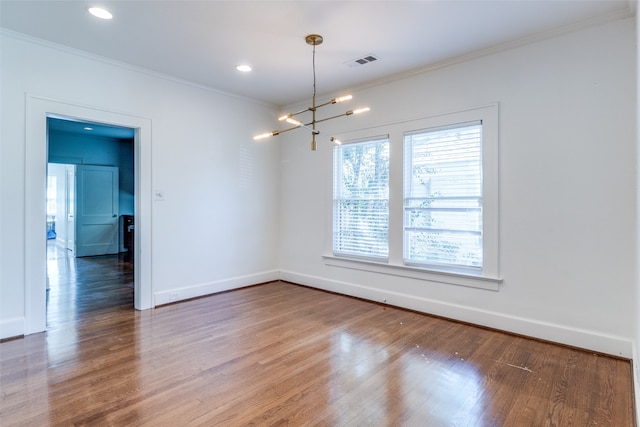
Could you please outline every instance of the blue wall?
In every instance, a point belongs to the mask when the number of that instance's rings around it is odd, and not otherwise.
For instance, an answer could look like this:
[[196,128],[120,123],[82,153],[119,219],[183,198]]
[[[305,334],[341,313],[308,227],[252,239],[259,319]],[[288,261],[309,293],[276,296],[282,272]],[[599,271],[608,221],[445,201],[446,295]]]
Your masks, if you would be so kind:
[[90,136],[50,130],[48,134],[48,162],[79,165],[83,164],[88,165],[114,166],[119,168],[119,215],[134,215],[134,166],[133,139],[120,139],[96,136]]

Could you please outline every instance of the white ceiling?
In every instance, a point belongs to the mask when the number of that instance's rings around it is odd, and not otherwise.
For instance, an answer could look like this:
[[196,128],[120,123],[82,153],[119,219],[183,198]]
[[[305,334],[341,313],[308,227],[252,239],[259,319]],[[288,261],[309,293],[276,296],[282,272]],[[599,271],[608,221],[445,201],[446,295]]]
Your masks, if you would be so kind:
[[[0,24],[3,28],[192,82],[206,87],[279,106],[308,99],[312,90],[312,47],[304,42],[305,35],[316,32],[324,37],[324,43],[316,48],[317,94],[333,94],[421,69],[480,51],[488,50],[551,31],[590,22],[633,15],[635,0],[507,0],[341,1],[316,0],[304,1],[214,1],[176,0],[172,1],[124,0],[70,1],[0,0]],[[111,21],[102,21],[87,13],[87,8],[94,5],[106,7],[115,15]],[[380,60],[358,67],[350,67],[345,63],[373,53]],[[253,66],[252,73],[242,74],[234,69],[240,62]]]

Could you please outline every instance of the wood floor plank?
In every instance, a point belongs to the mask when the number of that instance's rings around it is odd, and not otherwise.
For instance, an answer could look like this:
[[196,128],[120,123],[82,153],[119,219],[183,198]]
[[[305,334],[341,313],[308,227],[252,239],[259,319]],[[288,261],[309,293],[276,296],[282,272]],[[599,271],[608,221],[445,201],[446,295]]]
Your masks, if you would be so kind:
[[512,335],[286,283],[275,282],[139,312],[133,310],[133,267],[118,256],[52,260],[60,273],[51,283],[48,299],[47,332],[0,344],[0,425],[5,426],[130,425],[313,426],[603,426],[619,427],[634,426],[631,364],[627,361]]

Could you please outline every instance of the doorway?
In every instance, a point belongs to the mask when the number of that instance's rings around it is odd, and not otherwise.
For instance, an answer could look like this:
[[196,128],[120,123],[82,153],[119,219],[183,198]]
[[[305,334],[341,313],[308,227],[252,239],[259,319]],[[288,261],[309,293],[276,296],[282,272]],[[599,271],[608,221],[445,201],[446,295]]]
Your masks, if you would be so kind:
[[[123,217],[133,218],[135,202],[134,183],[134,130],[132,129],[47,116],[48,165],[47,172],[47,322],[49,330],[61,316],[61,310],[77,316],[110,303],[104,300],[108,296],[133,309],[133,283],[130,279],[133,275],[135,258],[128,251],[134,249],[129,245],[125,245],[126,237],[133,233],[132,227],[124,224]],[[122,280],[101,281],[99,277],[113,277],[119,275]],[[76,304],[82,305],[82,310],[77,309]],[[92,297],[90,289],[96,290]],[[96,275],[97,267],[101,271]]]
[[47,170],[47,233],[48,247],[53,243],[75,256],[75,185],[76,165],[70,164],[48,163]]
[[43,255],[46,251],[46,180],[48,155],[47,132],[47,118],[54,117],[90,123],[110,125],[134,130],[134,184],[135,188],[134,213],[136,217],[135,249],[134,255],[136,266],[134,274],[134,307],[141,311],[152,307],[151,259],[151,120],[142,117],[108,111],[101,108],[89,107],[33,96],[27,96],[26,141],[27,172],[25,176],[26,189],[25,248],[26,256],[24,273],[25,283],[25,318],[24,331],[25,335],[46,330],[46,261]]

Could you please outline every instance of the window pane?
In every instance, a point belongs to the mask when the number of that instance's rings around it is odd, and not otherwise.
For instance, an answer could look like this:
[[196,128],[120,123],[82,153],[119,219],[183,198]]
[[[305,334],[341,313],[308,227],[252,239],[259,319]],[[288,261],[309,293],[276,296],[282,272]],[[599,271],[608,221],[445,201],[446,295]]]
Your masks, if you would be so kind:
[[404,262],[411,264],[428,264],[448,266],[482,267],[482,178],[481,157],[482,123],[466,123],[449,127],[416,131],[405,134],[405,170],[404,227]]
[[406,258],[414,263],[437,265],[460,265],[477,267],[481,267],[481,236],[472,234],[459,234],[442,230],[432,233],[413,229],[405,230],[405,234],[407,250]]
[[387,137],[346,144],[334,148],[334,217],[333,250],[335,254],[363,256],[368,257],[388,257],[388,192],[389,170],[389,145]]
[[56,207],[57,199],[57,177],[52,175],[47,175],[47,216],[55,216],[57,211],[57,205]]

